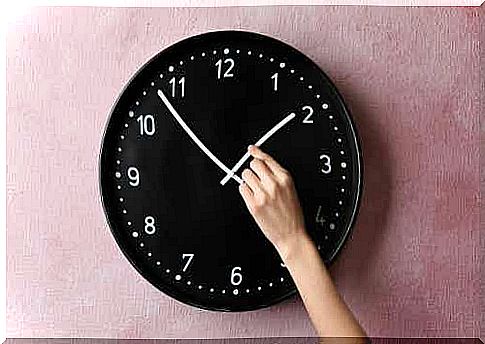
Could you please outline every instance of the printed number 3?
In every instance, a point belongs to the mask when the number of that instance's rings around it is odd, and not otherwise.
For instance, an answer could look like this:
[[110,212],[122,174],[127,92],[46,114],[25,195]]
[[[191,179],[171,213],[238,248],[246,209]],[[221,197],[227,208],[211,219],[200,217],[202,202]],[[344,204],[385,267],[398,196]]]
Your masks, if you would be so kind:
[[330,173],[332,168],[331,167],[331,161],[329,156],[325,154],[321,154],[323,155],[320,155],[320,160],[324,160],[323,167],[320,169],[322,173],[326,174]]

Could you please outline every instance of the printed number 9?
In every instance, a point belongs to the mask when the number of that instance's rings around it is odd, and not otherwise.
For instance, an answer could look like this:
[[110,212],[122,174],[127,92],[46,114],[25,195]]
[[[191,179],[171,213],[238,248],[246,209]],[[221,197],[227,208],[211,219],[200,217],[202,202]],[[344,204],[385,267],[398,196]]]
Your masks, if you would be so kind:
[[139,184],[139,172],[137,168],[135,167],[129,167],[127,173],[130,180],[129,184],[134,187],[138,186]]

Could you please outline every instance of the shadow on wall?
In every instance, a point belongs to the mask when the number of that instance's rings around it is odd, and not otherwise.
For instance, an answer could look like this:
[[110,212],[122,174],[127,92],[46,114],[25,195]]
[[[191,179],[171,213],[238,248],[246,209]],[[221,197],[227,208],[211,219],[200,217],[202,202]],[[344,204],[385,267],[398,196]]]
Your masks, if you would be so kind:
[[341,92],[355,122],[360,139],[363,158],[363,184],[361,204],[355,225],[350,237],[343,250],[331,268],[333,274],[343,278],[348,285],[363,285],[369,280],[369,268],[375,265],[375,258],[386,235],[385,230],[387,226],[393,191],[392,180],[393,166],[389,148],[385,138],[386,134],[382,126],[377,124],[376,113],[372,107],[372,102],[367,99],[349,84],[339,86],[338,82],[334,81]]

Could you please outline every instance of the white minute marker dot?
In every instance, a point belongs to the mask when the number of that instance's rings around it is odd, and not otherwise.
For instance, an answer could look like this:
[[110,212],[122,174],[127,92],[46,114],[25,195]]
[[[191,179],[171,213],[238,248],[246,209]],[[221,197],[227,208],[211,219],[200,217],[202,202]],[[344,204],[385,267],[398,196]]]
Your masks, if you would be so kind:
[[344,155],[344,151],[340,151],[340,154],[343,155]]
[[170,273],[170,269],[166,269],[166,271],[165,269],[166,273]]
[[282,278],[281,276],[280,281],[283,282],[284,280],[283,276]]
[[126,127],[124,128],[128,128],[128,124],[126,122],[124,126]]
[[175,278],[177,281],[181,280],[181,275],[176,275]]
[[202,289],[202,285],[199,285],[198,288],[200,291]]
[[259,58],[262,58],[263,56],[263,54],[259,54]]
[[339,205],[342,205],[344,203],[341,201],[339,201]]
[[269,287],[272,287],[273,285],[274,284],[270,282],[269,285]]
[[273,62],[274,60],[274,58],[270,58],[270,62]]
[[324,109],[328,109],[329,107],[329,105],[325,103],[322,105],[323,110]]
[[342,176],[342,179],[345,180],[346,178],[346,176]]
[[120,190],[121,188],[120,184],[119,186],[118,184],[117,189]]
[[339,139],[337,140],[339,143],[343,141],[342,140],[341,138],[337,138]]
[[161,74],[158,76],[162,79],[163,78],[163,74]]
[[118,151],[121,152],[122,150],[122,148],[120,147],[118,147]]
[[331,230],[334,230],[335,228],[335,224],[333,223],[332,222],[329,226]]
[[238,295],[238,289],[234,289],[233,292],[234,295]]
[[308,88],[311,89],[312,89],[312,85],[308,85]]
[[118,179],[119,178],[121,177],[121,173],[120,172],[116,172],[115,175]]
[[150,82],[152,83],[149,85],[154,86],[154,82]]
[[128,117],[133,117],[134,116],[134,112],[133,111],[129,111],[128,115],[130,116]]
[[320,94],[317,94],[316,97],[318,100],[320,98]]
[[284,68],[285,67],[285,63],[281,62],[279,66],[281,67],[279,68]]
[[150,252],[147,254],[150,258],[152,255],[152,253]]
[[333,119],[333,116],[331,115],[330,114],[329,119]]
[[250,51],[248,51],[248,55],[251,55],[252,52]]
[[215,49],[213,52],[214,55],[218,53],[217,52]]
[[132,223],[129,221],[126,223],[131,226]]
[[170,71],[168,72],[173,72],[174,71],[174,67],[173,66],[169,66],[168,70]]
[[190,60],[194,60],[194,56],[192,56],[191,55]]
[[122,140],[126,138],[124,137],[126,136],[122,135],[120,137]]
[[160,260],[159,262],[158,260],[156,263],[157,266],[160,266],[161,264]]
[[119,165],[120,164],[120,160],[117,160],[116,163],[117,164]]
[[210,292],[214,292],[214,289],[212,288],[210,288]]
[[246,289],[246,293],[249,293],[251,291],[248,289]]
[[225,294],[227,292],[224,290],[222,290],[222,294]]
[[338,127],[334,127],[334,130],[337,131],[338,129]]
[[291,69],[290,72],[291,73],[293,74],[295,71],[294,69]]
[[121,202],[125,201],[124,200],[122,197],[118,200]]
[[135,239],[136,238],[138,237],[138,232],[133,232],[132,235]]
[[240,51],[239,48],[238,50],[237,48],[236,53],[238,53],[239,55]]
[[200,55],[204,57],[206,55],[205,52],[201,52],[203,53]]
[[144,243],[140,243],[139,245],[140,247],[144,247]]
[[191,285],[191,281],[187,281],[187,285]]
[[341,165],[342,168],[346,168],[347,166],[348,165],[344,162],[342,162]]
[[346,191],[345,190],[343,187],[341,190],[342,193]]
[[261,288],[259,285],[257,288],[260,292]]
[[227,48],[224,49],[224,54],[228,54],[229,53],[229,49]]
[[122,214],[126,214],[127,212],[127,210],[125,208],[122,212],[124,213]]
[[180,61],[179,64],[182,65],[183,65],[183,61]]
[[145,96],[146,95],[146,91],[143,91],[143,95]]

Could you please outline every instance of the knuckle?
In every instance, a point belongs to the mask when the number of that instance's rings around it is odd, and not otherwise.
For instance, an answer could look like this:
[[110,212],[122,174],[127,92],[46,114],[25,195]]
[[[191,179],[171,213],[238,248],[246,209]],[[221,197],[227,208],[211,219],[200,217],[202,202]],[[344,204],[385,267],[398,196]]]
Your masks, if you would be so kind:
[[270,196],[273,200],[275,198],[278,192],[278,184],[273,180],[271,179],[267,181],[267,189]]
[[282,184],[285,186],[291,185],[292,181],[292,178],[289,172],[285,171],[284,171],[282,175],[281,181],[282,179]]
[[241,174],[244,180],[247,180],[251,173],[248,169],[246,169],[241,173],[243,174]]

